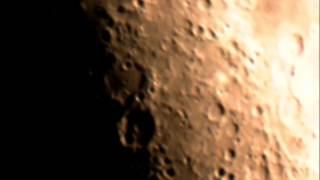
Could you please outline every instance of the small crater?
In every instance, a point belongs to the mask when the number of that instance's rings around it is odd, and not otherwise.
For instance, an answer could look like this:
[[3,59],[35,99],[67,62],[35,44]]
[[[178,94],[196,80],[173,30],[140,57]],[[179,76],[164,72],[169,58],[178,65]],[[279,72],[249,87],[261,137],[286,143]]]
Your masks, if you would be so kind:
[[122,5],[120,5],[120,7],[119,5],[117,9],[118,13],[123,14],[127,12],[126,8]]
[[227,60],[230,60],[231,59],[231,55],[230,51],[227,50],[222,47],[219,48],[219,52],[221,56],[221,57]]
[[222,116],[225,114],[225,109],[223,105],[219,102],[217,104],[216,102],[213,106],[209,106],[206,113],[207,119],[212,122],[214,122],[218,121],[221,117]]
[[141,7],[144,7],[145,5],[145,0],[137,0],[137,4]]
[[228,157],[232,160],[234,160],[236,157],[236,151],[233,149],[229,149],[228,152]]
[[225,169],[221,167],[221,168],[218,169],[218,176],[221,177],[225,176],[226,174],[226,173]]
[[193,25],[194,27],[192,20],[188,19],[186,21],[186,32],[191,36],[195,36],[195,32],[193,30]]
[[249,60],[252,65],[255,64],[255,60],[253,58],[249,58]]
[[261,156],[263,161],[266,162],[267,162],[267,158],[266,154],[262,154],[262,156]]
[[266,179],[269,179],[270,177],[270,170],[268,166],[269,165],[265,165],[263,168],[263,172]]
[[263,115],[263,108],[260,106],[259,105],[255,106],[252,110],[252,114],[255,118],[256,117]]
[[183,110],[182,109],[178,109],[177,112],[178,116],[182,119],[187,119],[188,117],[187,113]]
[[293,66],[290,70],[290,74],[292,77],[295,76],[295,68]]
[[304,50],[304,40],[302,36],[298,34],[294,34],[294,37],[298,46],[298,50],[297,48],[298,52],[298,54],[302,54]]
[[235,141],[237,144],[241,143],[241,141],[240,137],[237,137],[235,140]]
[[[245,51],[244,50],[241,46],[241,44],[240,44],[236,41],[232,41],[232,45],[236,51],[240,53],[241,55],[245,57],[246,55]],[[229,27],[228,25],[227,27]]]
[[206,5],[208,8],[212,7],[213,3],[212,4],[212,0],[205,0]]
[[164,159],[165,164],[170,165],[172,164],[172,160],[167,157],[165,158]]
[[121,70],[126,71],[131,70],[129,69],[133,68],[133,66],[132,62],[127,61],[127,62],[122,63],[121,66]]
[[211,29],[209,31],[211,36],[212,36],[213,39],[217,39],[218,36],[217,35],[215,31]]
[[232,41],[232,46],[237,50],[239,50],[239,46],[238,42],[234,41]]
[[103,7],[97,6],[96,6],[94,10],[95,14],[100,18],[102,19],[104,24],[107,26],[112,27],[115,23],[112,17]]
[[235,180],[236,179],[234,174],[230,173],[228,176],[228,179],[231,180]]
[[163,112],[167,114],[171,114],[175,112],[174,108],[170,105],[168,104],[163,104],[162,111],[163,109]]
[[200,35],[204,34],[205,30],[205,28],[201,25],[198,26],[198,31]]
[[155,92],[155,87],[154,86],[150,86],[148,89],[148,92],[151,94]]
[[259,115],[262,115],[263,113],[263,108],[261,106],[257,106],[256,108]]
[[167,153],[166,152],[166,150],[165,146],[161,145],[159,145],[159,152],[163,154]]
[[219,112],[221,116],[225,114],[225,109],[222,103],[219,102],[218,104],[217,102],[217,106],[219,110]]
[[142,101],[146,98],[146,95],[144,93],[140,92],[139,94],[138,92],[137,98],[136,96],[137,100],[141,102]]
[[240,128],[239,124],[235,123],[233,123],[233,126],[235,134],[238,134],[240,132]]
[[133,28],[131,24],[127,22],[126,24],[125,22],[125,26],[128,33],[133,34],[135,34],[132,32],[134,32]]
[[176,173],[174,169],[175,168],[169,168],[169,170],[168,168],[166,172],[168,176],[173,177],[177,174]]
[[103,43],[108,44],[111,42],[112,36],[111,38],[111,34],[108,30],[104,30],[102,31],[101,31],[100,35],[103,42]]
[[192,161],[190,157],[189,156],[185,156],[182,161],[183,164],[189,166],[193,165],[192,164]]

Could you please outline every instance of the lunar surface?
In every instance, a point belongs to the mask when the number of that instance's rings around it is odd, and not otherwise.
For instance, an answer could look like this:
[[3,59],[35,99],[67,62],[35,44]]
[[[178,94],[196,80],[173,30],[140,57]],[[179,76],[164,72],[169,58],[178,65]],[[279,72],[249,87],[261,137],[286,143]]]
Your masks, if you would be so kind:
[[315,0],[134,0],[82,0],[81,5],[84,16],[94,29],[95,35],[93,39],[101,56],[88,70],[101,99],[107,99],[114,104],[105,108],[106,115],[116,107],[118,113],[113,112],[105,121],[114,122],[114,127],[105,127],[106,131],[115,131],[110,148],[114,148],[118,153],[113,155],[118,162],[114,169],[123,169],[116,179],[157,180],[319,180],[319,14],[319,1]]

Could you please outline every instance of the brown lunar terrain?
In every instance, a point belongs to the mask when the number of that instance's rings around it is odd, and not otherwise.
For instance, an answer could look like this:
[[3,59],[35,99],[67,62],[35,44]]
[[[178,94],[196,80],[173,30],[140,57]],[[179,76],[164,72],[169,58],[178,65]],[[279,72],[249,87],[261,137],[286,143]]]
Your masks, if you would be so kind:
[[128,173],[133,179],[216,180],[214,179],[240,180],[319,180],[319,20],[319,2],[314,0],[136,0],[82,0],[81,5],[83,10],[97,30],[97,43],[105,56],[90,71],[96,78],[100,79],[105,95],[117,103],[122,110],[115,123],[119,148],[135,157],[142,157],[127,162],[129,171],[124,170],[124,174]]

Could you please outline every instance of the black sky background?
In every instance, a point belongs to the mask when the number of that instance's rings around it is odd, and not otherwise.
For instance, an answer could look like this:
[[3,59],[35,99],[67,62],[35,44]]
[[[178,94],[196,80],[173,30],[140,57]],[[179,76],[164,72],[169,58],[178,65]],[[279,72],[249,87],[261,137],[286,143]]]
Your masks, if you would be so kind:
[[[9,12],[4,12],[5,22],[2,27],[7,31],[2,34],[6,37],[3,62],[7,63],[3,67],[3,71],[6,82],[2,85],[6,91],[3,98],[4,108],[3,107],[5,125],[1,126],[5,129],[5,143],[6,159],[5,163],[11,178],[15,179],[19,177],[38,179],[66,178],[103,179],[117,180],[124,179],[146,179],[149,166],[147,152],[142,152],[135,154],[120,147],[116,130],[116,124],[124,110],[119,104],[109,99],[104,90],[102,75],[112,59],[108,59],[97,41],[95,27],[85,16],[81,10],[79,1],[56,1],[28,2],[20,3],[16,1],[11,5],[2,6]],[[93,75],[88,72],[95,71]]]

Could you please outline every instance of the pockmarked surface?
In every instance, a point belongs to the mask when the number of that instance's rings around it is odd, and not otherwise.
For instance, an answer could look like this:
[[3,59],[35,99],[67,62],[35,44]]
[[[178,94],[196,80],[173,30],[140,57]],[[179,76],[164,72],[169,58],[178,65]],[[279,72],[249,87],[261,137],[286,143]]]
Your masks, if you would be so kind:
[[116,101],[123,110],[116,124],[117,138],[122,148],[138,156],[144,151],[146,155],[144,159],[149,162],[146,168],[139,168],[139,162],[132,167],[140,179],[208,180],[222,179],[257,180],[319,180],[319,18],[319,2],[315,0],[138,0],[83,0],[81,6],[86,15],[94,25],[98,33],[97,42],[102,46],[105,57],[97,67],[91,69],[91,73],[100,78],[105,95]]

